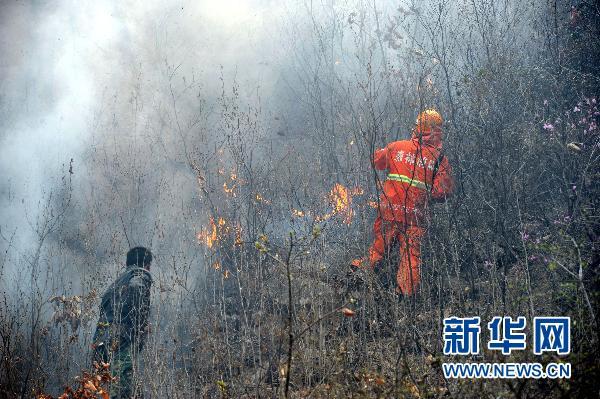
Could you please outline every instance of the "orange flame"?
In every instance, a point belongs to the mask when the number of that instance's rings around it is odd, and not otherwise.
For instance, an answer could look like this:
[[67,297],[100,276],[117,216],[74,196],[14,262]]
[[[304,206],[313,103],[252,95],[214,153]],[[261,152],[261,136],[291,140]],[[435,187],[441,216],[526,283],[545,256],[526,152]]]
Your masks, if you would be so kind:
[[[237,187],[237,183],[238,177],[236,173],[232,171],[231,173],[230,171],[230,185],[226,182],[223,183],[223,188],[226,194],[230,195],[233,197],[237,196],[236,195],[235,190]],[[220,168],[219,173],[220,174],[224,175],[225,174],[225,170]]]
[[336,214],[340,214],[344,215],[344,224],[350,224],[354,213],[351,207],[352,196],[349,190],[341,184],[336,183],[328,195],[329,202],[333,208],[332,212],[326,214],[315,218],[316,221],[319,222],[327,220]]
[[255,196],[256,201],[259,202],[263,203],[268,205],[272,203],[268,200],[264,199],[261,195],[257,193]]
[[242,228],[238,223],[235,227],[235,236],[234,245],[236,245],[238,246],[243,244],[242,233]]
[[210,217],[208,226],[204,227],[198,232],[196,236],[199,243],[206,245],[208,248],[212,248],[217,243],[227,238],[233,238],[234,242],[233,244],[237,246],[243,244],[242,235],[242,226],[238,223],[231,223],[222,217],[218,217],[217,219]]
[[353,212],[351,208],[351,195],[348,189],[342,185],[337,182],[332,189],[329,194],[329,199],[334,209],[332,214],[344,214],[344,223],[349,224],[351,223]]
[[230,194],[231,196],[235,197],[235,191],[234,193],[235,187],[235,185],[231,186],[233,187],[228,187],[227,183],[225,181],[223,184],[223,188],[226,194]]
[[293,209],[292,212],[293,216],[300,217],[302,217],[306,214],[303,211],[295,209]]
[[[212,248],[218,238],[217,230],[217,226],[213,218],[211,216],[209,223],[209,228],[202,228],[200,232],[196,235],[199,242],[205,244],[208,248]],[[221,221],[225,222],[221,217],[219,220],[219,225],[222,225]]]

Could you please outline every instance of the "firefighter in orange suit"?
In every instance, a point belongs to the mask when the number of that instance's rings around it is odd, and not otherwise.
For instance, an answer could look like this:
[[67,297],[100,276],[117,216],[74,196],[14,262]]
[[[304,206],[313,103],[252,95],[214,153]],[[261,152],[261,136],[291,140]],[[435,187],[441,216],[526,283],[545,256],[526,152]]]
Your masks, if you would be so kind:
[[397,274],[398,290],[404,295],[411,295],[415,293],[420,283],[420,245],[424,230],[426,209],[430,200],[442,201],[453,192],[453,183],[450,166],[442,151],[442,116],[432,108],[419,113],[411,139],[389,143],[385,148],[377,150],[374,155],[374,167],[379,170],[388,170],[379,202],[379,211],[373,227],[374,241],[369,251],[369,262],[372,268],[383,258],[386,250],[395,239],[399,242],[400,258]]

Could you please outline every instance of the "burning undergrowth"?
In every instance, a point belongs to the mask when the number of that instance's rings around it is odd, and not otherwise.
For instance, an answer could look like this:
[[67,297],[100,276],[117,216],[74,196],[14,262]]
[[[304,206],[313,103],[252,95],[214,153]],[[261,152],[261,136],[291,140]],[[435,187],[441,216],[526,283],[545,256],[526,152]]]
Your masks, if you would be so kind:
[[[96,320],[97,295],[122,271],[123,255],[129,247],[143,243],[154,251],[151,321],[147,345],[134,366],[138,388],[154,397],[281,397],[402,397],[566,395],[586,390],[586,382],[493,381],[488,384],[461,384],[441,379],[441,320],[446,316],[568,314],[576,321],[573,365],[583,374],[595,371],[598,277],[597,232],[598,100],[595,94],[597,70],[580,54],[596,51],[577,42],[589,15],[580,15],[544,29],[545,2],[531,6],[509,1],[521,14],[515,19],[509,6],[501,12],[488,5],[448,10],[442,1],[434,7],[389,9],[390,20],[379,19],[382,11],[358,4],[351,10],[336,5],[308,10],[281,24],[287,45],[253,67],[269,78],[256,83],[229,66],[199,72],[160,35],[152,24],[142,30],[158,48],[120,79],[118,95],[104,102],[92,121],[93,131],[82,156],[65,164],[62,182],[31,223],[36,242],[31,251],[15,250],[10,230],[1,229],[3,305],[0,309],[2,361],[0,393],[23,397],[28,391],[61,393],[80,374],[80,394],[105,395],[104,377],[80,372],[90,364],[92,323]],[[445,115],[445,154],[453,165],[457,186],[454,198],[432,207],[422,247],[422,287],[415,297],[399,298],[392,282],[399,261],[396,249],[387,253],[379,272],[350,273],[368,254],[383,176],[372,170],[372,152],[391,141],[408,138],[419,109],[436,106]],[[482,12],[510,31],[515,21],[537,20],[546,34],[526,36],[530,26],[503,38],[493,26],[466,24]],[[557,37],[565,58],[558,62],[540,37]],[[451,39],[421,25],[432,21],[451,28]],[[198,22],[193,17],[186,21],[196,29]],[[480,35],[461,34],[466,28]]]

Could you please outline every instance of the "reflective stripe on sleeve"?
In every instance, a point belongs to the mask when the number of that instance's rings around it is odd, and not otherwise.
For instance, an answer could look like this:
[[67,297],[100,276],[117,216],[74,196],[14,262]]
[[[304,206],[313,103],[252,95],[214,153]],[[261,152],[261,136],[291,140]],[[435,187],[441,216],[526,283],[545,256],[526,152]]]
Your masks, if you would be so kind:
[[427,189],[427,185],[423,182],[407,176],[398,174],[393,174],[389,173],[387,177],[388,180],[403,182],[420,189]]

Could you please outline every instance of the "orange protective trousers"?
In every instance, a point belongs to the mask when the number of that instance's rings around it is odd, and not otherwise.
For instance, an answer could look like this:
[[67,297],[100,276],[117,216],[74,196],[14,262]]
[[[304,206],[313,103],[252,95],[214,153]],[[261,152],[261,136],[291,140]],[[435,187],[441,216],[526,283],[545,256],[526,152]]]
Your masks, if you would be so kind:
[[399,247],[400,257],[398,269],[396,277],[399,290],[405,295],[411,295],[416,292],[420,282],[420,247],[421,239],[424,233],[424,228],[393,221],[383,220],[380,214],[378,215],[373,226],[374,237],[374,241],[369,251],[369,259],[372,268],[384,257],[386,250],[389,251],[394,239],[398,241]]

